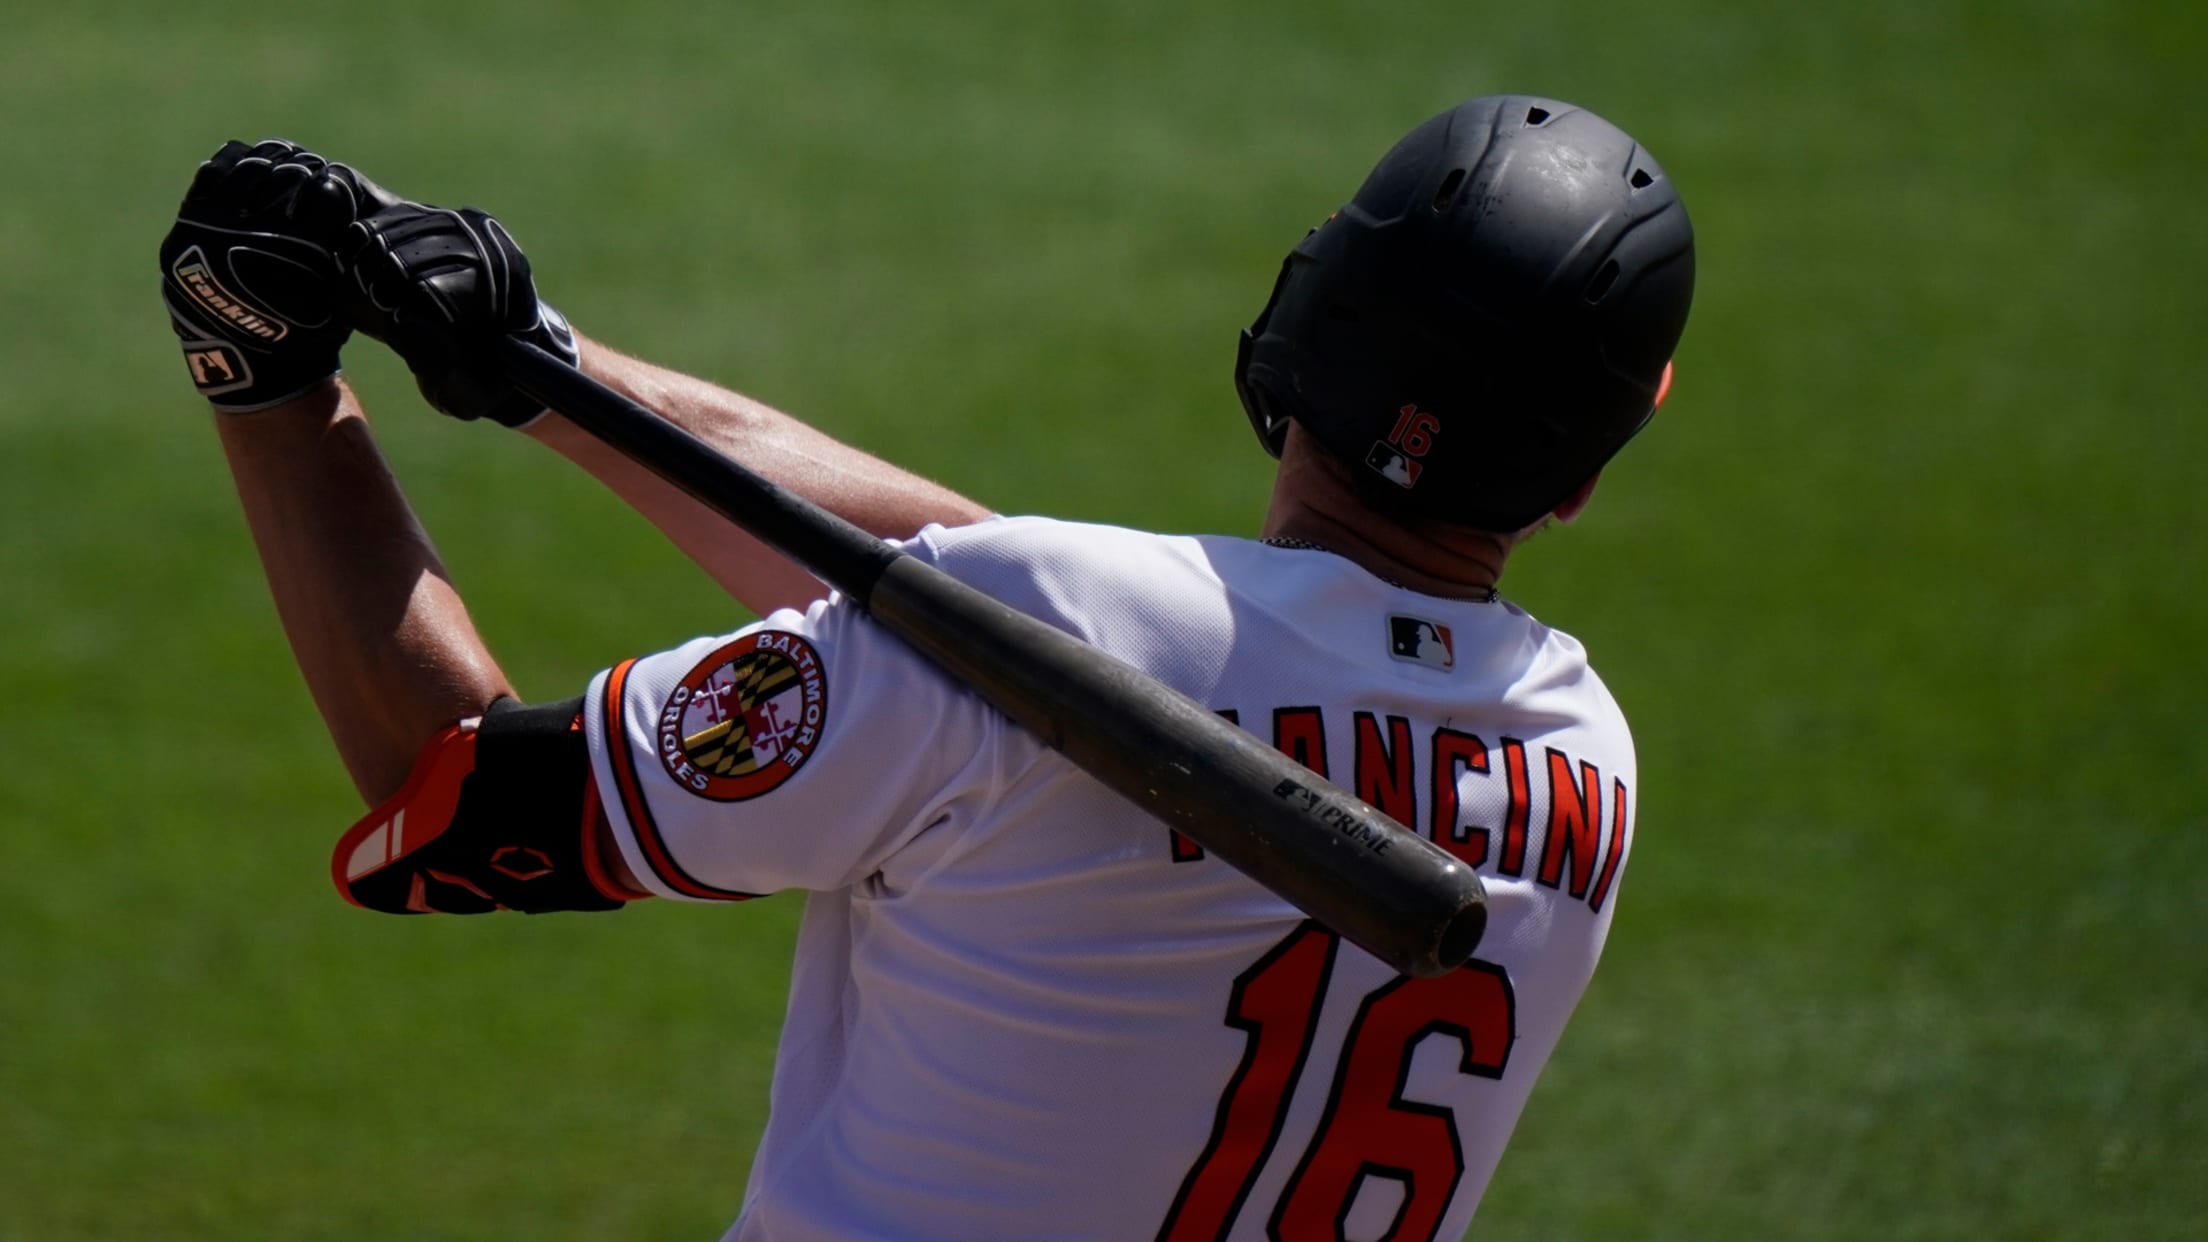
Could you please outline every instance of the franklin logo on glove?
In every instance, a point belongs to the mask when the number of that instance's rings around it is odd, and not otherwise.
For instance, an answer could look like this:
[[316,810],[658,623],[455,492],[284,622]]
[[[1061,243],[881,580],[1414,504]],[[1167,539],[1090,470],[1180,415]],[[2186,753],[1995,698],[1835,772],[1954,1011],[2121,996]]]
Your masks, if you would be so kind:
[[171,268],[171,273],[186,294],[236,329],[268,342],[281,341],[288,333],[287,325],[254,309],[242,299],[230,293],[213,275],[199,247],[195,245],[186,249]]

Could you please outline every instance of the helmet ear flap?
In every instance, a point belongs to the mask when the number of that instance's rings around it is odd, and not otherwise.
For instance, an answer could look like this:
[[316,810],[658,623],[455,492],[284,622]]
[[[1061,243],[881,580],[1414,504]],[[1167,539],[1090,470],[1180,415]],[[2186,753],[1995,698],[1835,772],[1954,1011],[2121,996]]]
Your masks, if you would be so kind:
[[1240,333],[1234,377],[1236,389],[1258,439],[1272,457],[1280,458],[1284,446],[1289,415],[1278,409],[1267,388],[1251,374],[1253,358],[1288,281],[1297,256],[1292,252],[1283,263],[1266,305],[1252,324]]
[[1249,328],[1240,333],[1235,380],[1236,390],[1258,439],[1272,457],[1278,459],[1283,452],[1289,416],[1277,412],[1265,388],[1252,380],[1249,372],[1250,360],[1257,338]]

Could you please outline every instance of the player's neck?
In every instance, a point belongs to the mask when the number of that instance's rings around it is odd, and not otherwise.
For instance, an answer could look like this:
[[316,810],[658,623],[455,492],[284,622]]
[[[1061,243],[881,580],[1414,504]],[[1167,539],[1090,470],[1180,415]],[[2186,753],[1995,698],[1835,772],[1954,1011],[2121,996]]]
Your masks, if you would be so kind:
[[1338,463],[1305,440],[1299,427],[1292,427],[1262,531],[1263,538],[1294,540],[1331,550],[1379,577],[1426,594],[1458,598],[1483,598],[1493,591],[1517,537],[1453,526],[1404,524],[1366,507]]

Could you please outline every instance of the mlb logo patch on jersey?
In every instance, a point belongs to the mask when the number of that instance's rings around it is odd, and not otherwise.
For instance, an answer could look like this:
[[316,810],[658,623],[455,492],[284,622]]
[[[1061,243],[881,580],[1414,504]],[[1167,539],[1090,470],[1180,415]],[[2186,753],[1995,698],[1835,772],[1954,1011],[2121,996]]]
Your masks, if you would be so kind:
[[816,750],[825,721],[827,693],[823,664],[812,646],[801,636],[783,631],[759,630],[720,647],[695,666],[671,691],[656,723],[658,754],[672,779],[698,796],[726,802],[747,800],[769,792],[792,776]]
[[1388,618],[1389,653],[1394,659],[1444,670],[1454,668],[1453,636],[1449,627],[1431,620],[1400,614],[1391,614]]

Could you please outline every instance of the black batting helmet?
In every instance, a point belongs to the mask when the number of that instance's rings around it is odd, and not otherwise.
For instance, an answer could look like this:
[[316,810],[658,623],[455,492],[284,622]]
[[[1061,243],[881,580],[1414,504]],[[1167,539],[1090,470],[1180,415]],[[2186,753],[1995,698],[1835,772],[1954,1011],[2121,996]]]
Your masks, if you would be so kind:
[[1235,383],[1261,441],[1278,457],[1289,418],[1300,423],[1362,482],[1373,501],[1385,509],[1497,531],[1515,531],[1545,516],[1595,473],[1652,415],[1688,314],[1693,282],[1692,231],[1683,204],[1661,167],[1629,136],[1594,114],[1557,100],[1496,95],[1467,102],[1416,127],[1382,159],[1350,202],[1293,248],[1262,315],[1242,335]]

